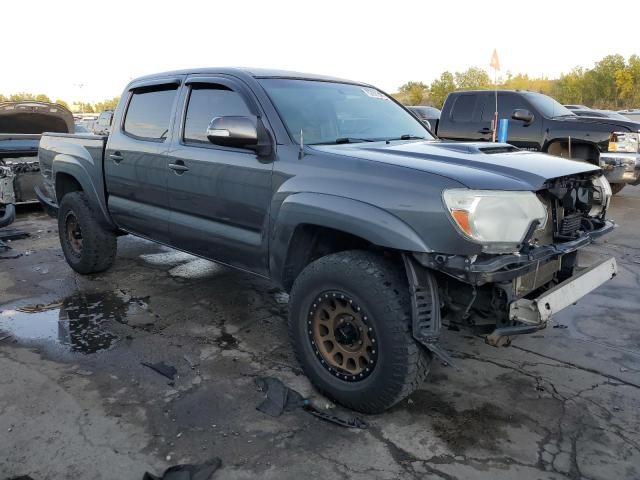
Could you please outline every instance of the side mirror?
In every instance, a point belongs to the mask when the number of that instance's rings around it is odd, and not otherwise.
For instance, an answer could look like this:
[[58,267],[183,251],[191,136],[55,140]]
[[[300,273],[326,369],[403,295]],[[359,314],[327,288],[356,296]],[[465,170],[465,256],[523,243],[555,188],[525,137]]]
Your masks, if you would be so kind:
[[236,116],[223,116],[221,117],[214,117],[207,128],[206,135],[209,141],[216,145],[255,150],[259,156],[266,156],[270,155],[272,150],[270,137],[260,118],[256,117]]
[[238,116],[225,116],[223,117],[216,117],[212,119],[207,129],[206,136],[210,142],[217,145],[241,148],[245,148],[254,146],[258,143],[257,132],[255,121],[248,117]]
[[524,109],[515,109],[512,114],[511,119],[521,121],[527,124],[531,123],[534,119],[534,115],[528,110]]

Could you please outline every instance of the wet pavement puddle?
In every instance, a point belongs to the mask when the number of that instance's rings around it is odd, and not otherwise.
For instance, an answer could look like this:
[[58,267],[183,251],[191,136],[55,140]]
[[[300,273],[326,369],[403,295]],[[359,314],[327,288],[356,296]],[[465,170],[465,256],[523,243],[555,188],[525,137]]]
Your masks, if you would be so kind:
[[118,341],[118,335],[108,331],[108,321],[128,323],[129,319],[138,315],[145,315],[149,309],[144,299],[132,298],[119,291],[93,294],[77,294],[66,298],[60,302],[47,305],[31,305],[0,310],[0,331],[4,335],[8,334],[22,342],[45,343],[54,343],[69,351],[89,354],[108,349]]

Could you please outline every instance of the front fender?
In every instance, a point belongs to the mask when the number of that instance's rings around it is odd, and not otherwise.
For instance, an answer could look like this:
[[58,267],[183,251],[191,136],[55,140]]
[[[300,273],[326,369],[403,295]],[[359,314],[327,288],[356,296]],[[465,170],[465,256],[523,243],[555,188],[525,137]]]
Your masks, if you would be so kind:
[[370,204],[339,196],[316,193],[295,193],[285,199],[272,223],[270,249],[270,268],[273,278],[280,279],[291,240],[295,230],[300,225],[312,225],[335,229],[364,239],[377,246],[398,250],[417,252],[428,252],[432,251],[414,230],[402,220],[388,212]]
[[[57,186],[61,174],[69,175],[79,183],[83,191],[87,196],[91,205],[95,211],[100,213],[100,218],[96,219],[110,228],[117,228],[111,219],[104,200],[104,189],[101,182],[97,187],[93,178],[95,175],[88,171],[84,164],[79,161],[74,156],[66,154],[59,154],[54,157],[52,172],[52,176],[54,180],[54,186]],[[58,205],[62,199],[58,197],[58,188],[55,188]],[[100,167],[91,162],[92,167],[98,168]]]

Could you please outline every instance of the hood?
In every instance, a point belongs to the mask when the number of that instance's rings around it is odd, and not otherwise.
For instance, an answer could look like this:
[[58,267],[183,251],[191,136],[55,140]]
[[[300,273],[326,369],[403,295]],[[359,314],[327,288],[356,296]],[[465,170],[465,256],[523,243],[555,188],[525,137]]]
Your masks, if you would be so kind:
[[0,103],[0,134],[41,134],[45,132],[70,133],[74,133],[74,121],[73,116],[70,111],[60,105],[43,102],[29,101],[23,101],[19,102],[4,102]]
[[622,129],[636,132],[640,131],[640,122],[622,120],[602,117],[589,117],[574,115],[575,116],[557,117],[553,118],[554,121],[558,121],[572,123],[597,125],[601,125],[609,127],[613,131]]
[[468,143],[429,141],[409,141],[388,143],[384,142],[347,144],[341,145],[319,145],[310,147],[315,151],[347,156],[430,173],[449,178],[473,189],[520,190],[536,191],[544,188],[545,182],[551,179],[600,171],[599,167],[580,161],[569,160],[540,153],[523,151],[507,144],[489,143]]

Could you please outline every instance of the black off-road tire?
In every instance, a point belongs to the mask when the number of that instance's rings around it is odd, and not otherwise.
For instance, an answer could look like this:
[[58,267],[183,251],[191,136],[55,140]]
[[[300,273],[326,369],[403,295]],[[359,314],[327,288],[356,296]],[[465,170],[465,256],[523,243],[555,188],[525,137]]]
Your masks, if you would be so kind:
[[[321,392],[339,404],[360,412],[372,414],[382,412],[405,398],[417,389],[428,373],[432,355],[411,336],[411,305],[408,282],[401,262],[371,252],[354,250],[329,255],[316,260],[305,268],[295,281],[290,296],[289,335],[297,357],[306,375]],[[332,374],[311,339],[310,317],[313,313],[314,303],[328,292],[343,292],[366,312],[368,325],[374,329],[377,347],[375,367],[363,380],[349,381],[337,377],[335,369]]]
[[625,186],[627,184],[623,183],[611,183],[610,185],[612,192],[613,195],[615,195],[619,193]]
[[[109,268],[114,262],[117,249],[117,239],[116,234],[100,225],[85,193],[80,191],[67,193],[61,200],[58,215],[58,227],[61,246],[66,260],[73,270],[81,274],[88,274],[101,272]],[[70,222],[74,222],[79,228],[81,239],[81,248],[72,246],[68,229]]]

